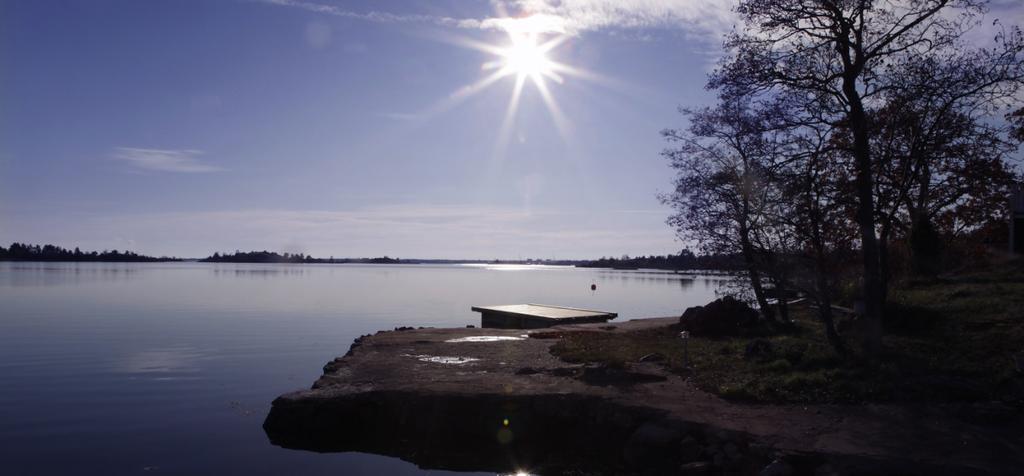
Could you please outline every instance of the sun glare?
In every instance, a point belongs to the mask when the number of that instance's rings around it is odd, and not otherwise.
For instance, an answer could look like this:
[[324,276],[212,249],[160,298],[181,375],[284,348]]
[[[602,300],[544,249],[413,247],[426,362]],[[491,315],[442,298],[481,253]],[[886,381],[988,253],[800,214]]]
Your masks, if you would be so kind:
[[501,55],[504,59],[503,66],[507,73],[534,77],[552,74],[552,62],[547,58],[545,45],[538,45],[536,35],[513,35],[509,46],[502,50]]
[[508,39],[499,43],[489,43],[464,37],[455,38],[453,43],[493,55],[493,59],[482,64],[481,70],[487,72],[482,78],[457,90],[431,111],[443,111],[487,89],[505,78],[513,79],[511,93],[503,119],[498,131],[495,157],[500,159],[502,151],[508,143],[526,84],[530,83],[538,93],[551,116],[558,133],[568,142],[569,138],[569,125],[556,101],[549,83],[564,84],[563,76],[598,82],[601,78],[597,75],[580,68],[567,65],[553,58],[553,50],[570,40],[570,35],[566,34],[551,18],[534,16],[528,17],[504,18],[503,27]]
[[509,32],[509,43],[503,47],[487,45],[486,51],[496,55],[499,59],[483,64],[484,69],[497,69],[496,77],[515,76],[519,82],[528,77],[538,88],[543,89],[545,79],[549,79],[558,83],[562,83],[562,78],[557,72],[571,72],[571,69],[550,59],[547,54],[567,38],[559,36],[541,43],[538,33]]

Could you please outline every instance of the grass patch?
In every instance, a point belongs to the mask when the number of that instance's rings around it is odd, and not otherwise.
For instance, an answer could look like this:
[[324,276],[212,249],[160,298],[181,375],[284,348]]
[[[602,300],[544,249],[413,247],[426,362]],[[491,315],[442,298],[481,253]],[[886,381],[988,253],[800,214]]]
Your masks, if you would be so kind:
[[[860,335],[856,324],[844,326],[843,337],[852,353],[845,359],[836,355],[828,344],[812,309],[804,307],[793,308],[795,328],[785,334],[714,339],[691,338],[688,345],[689,363],[683,361],[683,343],[677,329],[669,328],[628,333],[578,333],[566,335],[551,351],[567,361],[600,363],[622,368],[638,361],[641,357],[656,352],[666,355],[665,366],[690,379],[703,389],[733,400],[788,403],[894,401],[1003,401],[1024,408],[1024,376],[1017,370],[1012,355],[1024,360],[1024,262],[1018,260],[992,269],[944,279],[900,283],[891,293],[886,322],[885,351],[879,360],[867,363],[859,351]],[[769,342],[770,351],[745,359],[745,349],[755,338]]]

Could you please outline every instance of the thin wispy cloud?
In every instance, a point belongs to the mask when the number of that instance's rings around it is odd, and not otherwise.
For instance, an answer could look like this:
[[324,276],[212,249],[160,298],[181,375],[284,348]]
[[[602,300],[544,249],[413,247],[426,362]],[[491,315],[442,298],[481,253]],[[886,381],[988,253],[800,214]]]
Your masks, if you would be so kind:
[[[614,28],[627,29],[646,29],[650,28],[677,29],[717,34],[730,28],[735,19],[732,9],[735,2],[726,0],[516,0],[505,1],[507,10],[515,17],[526,14],[541,18],[560,19],[564,32],[570,34]],[[553,24],[555,20],[547,20]]]
[[198,157],[203,155],[203,151],[188,149],[160,149],[117,147],[114,151],[112,157],[117,160],[124,161],[134,169],[140,171],[183,173],[206,173],[224,170],[223,168],[205,163]]
[[381,23],[423,23],[455,28],[578,35],[583,32],[610,29],[645,29],[649,28],[680,29],[693,33],[704,33],[715,37],[732,27],[735,19],[732,9],[735,2],[728,0],[502,0],[494,2],[500,15],[477,18],[456,18],[436,15],[400,14],[376,11],[364,12],[351,11],[336,5],[304,0],[259,0],[265,3],[302,9],[317,13]]
[[364,12],[358,12],[347,10],[339,6],[302,0],[257,0],[265,3],[302,9],[313,12],[335,16],[380,23],[427,23],[446,26],[471,28],[476,27],[477,20],[469,19],[462,20],[454,18],[433,15],[397,14],[376,11]]
[[[695,39],[713,43],[718,41],[740,21],[734,9],[739,0],[491,0],[496,9],[494,15],[477,18],[458,18],[440,15],[404,14],[377,11],[359,12],[320,0],[254,0],[259,2],[302,9],[312,12],[379,23],[418,23],[461,29],[507,31],[511,33],[541,33],[577,36],[592,31],[627,30],[638,32],[654,29],[678,30]],[[966,37],[970,44],[987,44],[997,32],[1012,26],[1019,26],[1024,18],[1024,10],[1019,8],[1019,0],[993,0],[988,6],[988,13],[979,19],[978,24]],[[645,32],[635,38],[650,38]],[[959,10],[950,8],[949,13],[953,14]]]

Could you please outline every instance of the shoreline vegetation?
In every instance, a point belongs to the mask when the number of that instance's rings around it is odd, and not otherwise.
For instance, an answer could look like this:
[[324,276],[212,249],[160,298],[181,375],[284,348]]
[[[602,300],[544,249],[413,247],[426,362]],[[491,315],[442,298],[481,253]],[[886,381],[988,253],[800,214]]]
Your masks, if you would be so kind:
[[71,250],[50,244],[42,245],[32,245],[15,242],[8,248],[0,247],[0,261],[56,261],[79,262],[157,262],[184,261],[180,258],[170,257],[156,257],[141,255],[131,251],[105,250],[101,252],[93,251],[82,251],[77,247]]
[[[942,403],[996,403],[1024,410],[1024,294],[1024,258],[992,262],[938,276],[905,278],[892,286],[885,316],[883,345],[877,361],[856,346],[849,346],[846,355],[835,352],[816,318],[812,301],[804,300],[791,304],[789,326],[774,327],[757,322],[723,333],[696,333],[691,326],[686,343],[679,336],[691,314],[689,309],[675,326],[616,335],[587,332],[564,333],[550,351],[567,362],[626,369],[654,354],[667,370],[686,379],[702,390],[733,402],[783,404]],[[852,343],[864,336],[863,316],[836,307],[838,337]]]
[[205,258],[193,259],[166,256],[156,257],[142,255],[127,250],[81,251],[77,246],[72,250],[51,244],[35,245],[14,242],[7,248],[0,246],[0,261],[53,261],[76,262],[164,262],[193,261],[215,263],[284,263],[307,264],[503,264],[526,265],[571,266],[585,268],[604,268],[628,270],[638,269],[731,271],[740,270],[741,262],[740,256],[729,254],[695,255],[686,249],[675,255],[655,255],[632,257],[625,255],[618,258],[604,257],[593,260],[539,259],[491,260],[467,259],[403,259],[386,256],[369,258],[318,258],[302,253],[279,253],[265,250],[259,251],[224,253],[217,252]]

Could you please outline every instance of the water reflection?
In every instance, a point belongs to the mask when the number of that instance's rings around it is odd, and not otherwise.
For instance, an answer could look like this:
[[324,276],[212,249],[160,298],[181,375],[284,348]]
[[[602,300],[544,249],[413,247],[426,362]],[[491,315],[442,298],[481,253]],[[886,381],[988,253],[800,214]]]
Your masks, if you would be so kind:
[[[718,278],[680,277],[547,266],[217,264],[193,262],[161,263],[62,263],[0,262],[0,446],[4,448],[4,474],[128,474],[147,466],[178,474],[289,474],[297,468],[320,474],[427,474],[414,465],[390,458],[362,453],[323,455],[269,447],[256,419],[237,416],[265,414],[275,396],[306,387],[320,375],[323,364],[344,353],[357,336],[400,326],[463,327],[480,321],[469,307],[486,303],[549,302],[563,306],[618,311],[621,319],[678,315],[687,307],[711,301]],[[527,458],[509,466],[457,465],[453,470],[547,473]],[[454,349],[444,355],[428,355],[415,358],[450,358],[415,364],[425,366],[447,366],[452,372],[477,370],[474,362],[463,362]],[[521,427],[527,420],[515,412],[511,429],[518,439],[528,433]],[[489,331],[459,345],[484,345]],[[429,461],[432,440],[415,450]],[[463,417],[477,422],[480,414],[464,413]],[[486,427],[492,442],[498,428]],[[510,410],[501,408],[494,411],[507,418]],[[600,287],[592,293],[589,285],[596,281]]]
[[136,277],[142,268],[133,263],[60,263],[38,262],[0,262],[0,286],[26,287],[41,286],[54,286],[58,285],[116,281],[125,281]]
[[552,270],[566,270],[577,269],[573,266],[555,265],[531,264],[511,264],[489,263],[469,263],[457,265],[462,267],[501,271],[529,271]]
[[705,289],[716,289],[720,282],[731,279],[729,274],[721,273],[707,275],[691,272],[680,272],[657,270],[620,270],[598,269],[595,274],[605,282],[618,282],[625,286],[632,282],[641,283],[645,285],[677,282],[681,290],[686,291],[694,287],[699,282],[703,284]]
[[231,278],[235,277],[252,278],[263,278],[287,276],[301,276],[310,274],[311,269],[298,265],[294,265],[290,266],[286,264],[278,265],[226,265],[230,267],[225,270],[224,265],[218,264],[211,270],[214,276],[220,278]]
[[422,362],[426,362],[444,364],[453,364],[457,365],[482,360],[478,358],[457,356],[435,356],[419,354],[420,355],[403,354],[404,357],[416,358],[418,360]]
[[116,362],[112,371],[120,373],[138,374],[189,373],[195,373],[201,370],[201,362],[211,357],[195,348],[186,347],[179,348],[166,348],[145,350],[130,354]]

